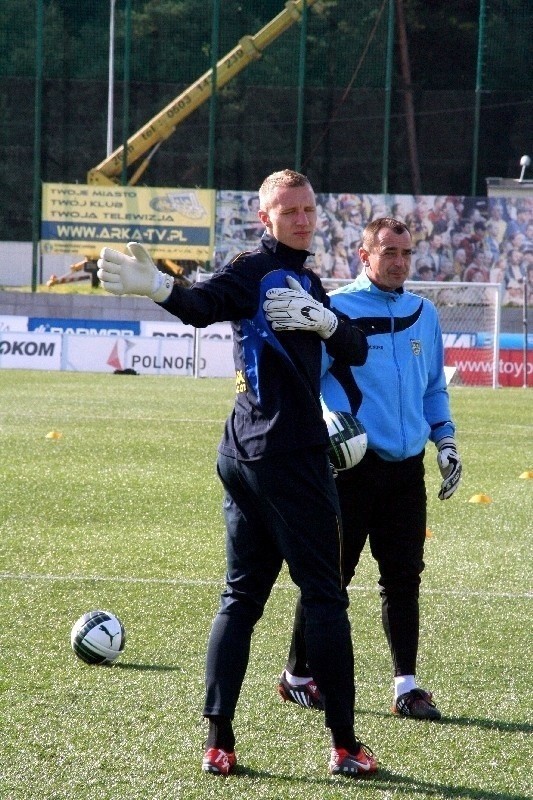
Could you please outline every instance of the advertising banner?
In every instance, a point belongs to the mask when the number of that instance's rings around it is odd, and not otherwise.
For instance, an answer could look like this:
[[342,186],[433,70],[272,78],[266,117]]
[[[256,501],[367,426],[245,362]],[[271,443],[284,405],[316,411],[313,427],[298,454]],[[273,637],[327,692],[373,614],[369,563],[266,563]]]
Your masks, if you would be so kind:
[[[132,370],[139,374],[194,376],[194,343],[191,338],[135,337],[122,337],[80,336],[65,334],[63,340],[62,369],[83,372],[110,372]],[[231,377],[234,373],[231,342],[206,341],[202,343],[199,364],[199,377]]]
[[[480,348],[446,348],[445,353],[446,365],[455,367],[460,381],[468,385],[490,386],[492,382],[492,361],[490,352]],[[518,349],[500,349],[499,356],[498,382],[500,386],[505,387],[513,386],[520,387],[524,385],[524,362],[523,353]],[[533,351],[529,351],[527,361],[528,386],[533,373]]]
[[[110,372],[132,370],[140,374],[197,376],[202,377],[232,377],[234,372],[231,326],[227,323],[217,323],[196,332],[199,338],[195,339],[195,329],[180,322],[137,322],[15,317],[0,317],[0,368],[47,370],[68,370],[84,372]],[[492,351],[484,347],[466,346],[466,338],[473,339],[471,334],[462,334],[455,339],[461,346],[445,346],[446,378],[456,384],[488,386],[492,384]],[[507,335],[506,342],[510,346],[499,348],[498,385],[522,387],[524,383],[523,336]],[[527,348],[527,385],[533,378],[533,349]],[[199,369],[195,373],[195,359]],[[27,324],[27,332],[21,328]]]
[[61,335],[53,334],[48,335],[19,332],[0,332],[0,368],[13,369],[56,370],[61,369],[61,361],[62,339]]
[[0,315],[0,332],[5,332],[9,331],[14,332],[28,331],[28,317],[15,315]]
[[28,323],[28,330],[43,333],[64,333],[82,335],[121,336],[136,336],[140,334],[140,322],[134,321],[87,319],[59,318],[30,317]]
[[[140,336],[152,336],[174,338],[194,338],[194,327],[180,322],[167,322],[145,321],[140,323],[141,327]],[[202,341],[207,339],[215,341],[232,341],[232,332],[230,323],[224,322],[210,324],[207,328],[198,329],[198,333]]]
[[139,373],[152,374],[170,374],[193,375],[193,349],[192,342],[188,340],[166,342],[166,340],[147,339],[140,337],[84,337],[66,334],[63,341],[62,369],[83,372],[112,372],[132,369]]
[[128,241],[138,241],[145,245],[154,259],[176,259],[209,261],[212,257],[214,244],[215,190],[120,186],[96,186],[80,184],[44,183],[42,192],[41,245],[43,254],[80,254],[93,259],[97,258],[102,247],[107,246],[122,250]]

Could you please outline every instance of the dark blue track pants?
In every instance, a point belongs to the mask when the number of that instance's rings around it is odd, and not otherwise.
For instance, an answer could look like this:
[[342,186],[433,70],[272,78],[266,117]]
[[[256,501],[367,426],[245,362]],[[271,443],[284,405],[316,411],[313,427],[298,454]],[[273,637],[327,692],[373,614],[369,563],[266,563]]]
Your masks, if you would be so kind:
[[305,642],[312,673],[324,697],[326,726],[334,727],[353,726],[354,688],[353,652],[347,611],[348,599],[342,575],[342,540],[337,492],[327,457],[323,450],[314,448],[296,453],[285,453],[251,462],[242,462],[219,454],[218,473],[225,489],[224,505],[227,567],[226,586],[210,633],[206,663],[206,697],[203,716],[221,715],[233,718],[248,662],[253,628],[262,615],[268,597],[285,559],[293,582],[299,587],[306,618]]
[[[385,461],[372,451],[368,451],[362,461],[355,468],[338,474],[337,485],[341,510],[344,541],[343,554],[343,569],[346,586],[350,583],[367,539],[371,552],[378,565],[379,573],[378,583],[382,606],[382,623],[391,653],[394,675],[415,674],[419,639],[419,598],[420,576],[424,568],[423,560],[426,528],[427,502],[424,474],[424,453],[397,462]],[[293,674],[302,676],[313,674],[307,663],[305,640],[305,622],[299,602],[296,609],[293,635],[287,667]]]

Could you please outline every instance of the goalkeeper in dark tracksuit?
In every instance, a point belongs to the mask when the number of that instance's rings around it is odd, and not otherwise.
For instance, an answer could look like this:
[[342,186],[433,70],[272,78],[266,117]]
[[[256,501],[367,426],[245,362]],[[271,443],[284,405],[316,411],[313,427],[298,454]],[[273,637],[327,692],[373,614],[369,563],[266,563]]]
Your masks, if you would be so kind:
[[252,634],[284,561],[300,591],[307,622],[305,637],[309,662],[324,701],[326,726],[332,730],[331,773],[352,776],[376,771],[377,763],[371,751],[354,736],[354,677],[352,642],[347,610],[348,598],[342,575],[342,539],[337,491],[327,455],[329,440],[319,400],[322,342],[331,356],[346,363],[363,364],[367,353],[367,339],[355,324],[329,310],[329,300],[318,277],[304,266],[317,222],[314,192],[305,176],[288,170],[268,176],[260,190],[261,209],[258,214],[267,231],[256,251],[239,255],[209,279],[188,289],[173,285],[171,277],[158,272],[142,245],[128,244],[129,256],[104,247],[100,258],[98,275],[107,291],[117,294],[144,294],[186,323],[201,327],[223,320],[232,321],[236,375],[236,398],[219,447],[217,469],[225,490],[224,503],[227,566],[226,585],[210,634],[206,663],[206,696],[203,714],[210,722],[202,769],[215,774],[228,774],[236,765],[235,744],[232,722],[248,662]]
[[[383,626],[392,656],[394,679],[393,713],[403,716],[433,720],[441,718],[430,693],[418,687],[415,676],[419,636],[419,589],[426,532],[426,491],[424,477],[424,448],[429,440],[437,446],[437,462],[443,478],[439,499],[448,499],[456,491],[461,475],[461,463],[457,452],[445,378],[442,336],[437,311],[431,302],[403,289],[404,282],[409,275],[411,254],[411,235],[404,224],[390,218],[380,218],[367,225],[359,253],[364,269],[355,281],[331,293],[332,307],[352,319],[368,336],[369,352],[365,365],[351,367],[325,352],[321,390],[323,403],[328,409],[349,411],[358,417],[368,432],[368,450],[359,464],[338,474],[337,480],[344,534],[344,573],[347,586],[351,580],[367,538],[373,555],[378,564]],[[278,690],[283,698],[307,707],[321,708],[321,698],[317,696],[305,647],[305,614],[298,602],[290,653]]]

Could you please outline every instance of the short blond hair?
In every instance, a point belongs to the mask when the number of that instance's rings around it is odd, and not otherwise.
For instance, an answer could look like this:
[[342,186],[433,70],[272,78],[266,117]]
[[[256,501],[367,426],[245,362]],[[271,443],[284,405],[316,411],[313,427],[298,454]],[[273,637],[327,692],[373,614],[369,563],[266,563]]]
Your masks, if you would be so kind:
[[290,187],[311,186],[309,179],[301,173],[289,169],[285,169],[271,174],[265,178],[259,190],[260,206],[261,210],[268,211],[271,196],[276,189],[280,187]]

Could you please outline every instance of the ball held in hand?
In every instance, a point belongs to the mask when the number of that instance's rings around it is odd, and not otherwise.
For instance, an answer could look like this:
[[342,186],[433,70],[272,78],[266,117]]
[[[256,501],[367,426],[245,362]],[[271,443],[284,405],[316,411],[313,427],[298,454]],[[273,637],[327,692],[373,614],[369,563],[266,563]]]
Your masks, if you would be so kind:
[[324,411],[324,419],[326,423],[330,439],[330,443],[328,452],[331,463],[335,470],[340,471],[350,469],[360,462],[366,452],[368,440],[366,432],[361,422],[351,413],[342,411]]

